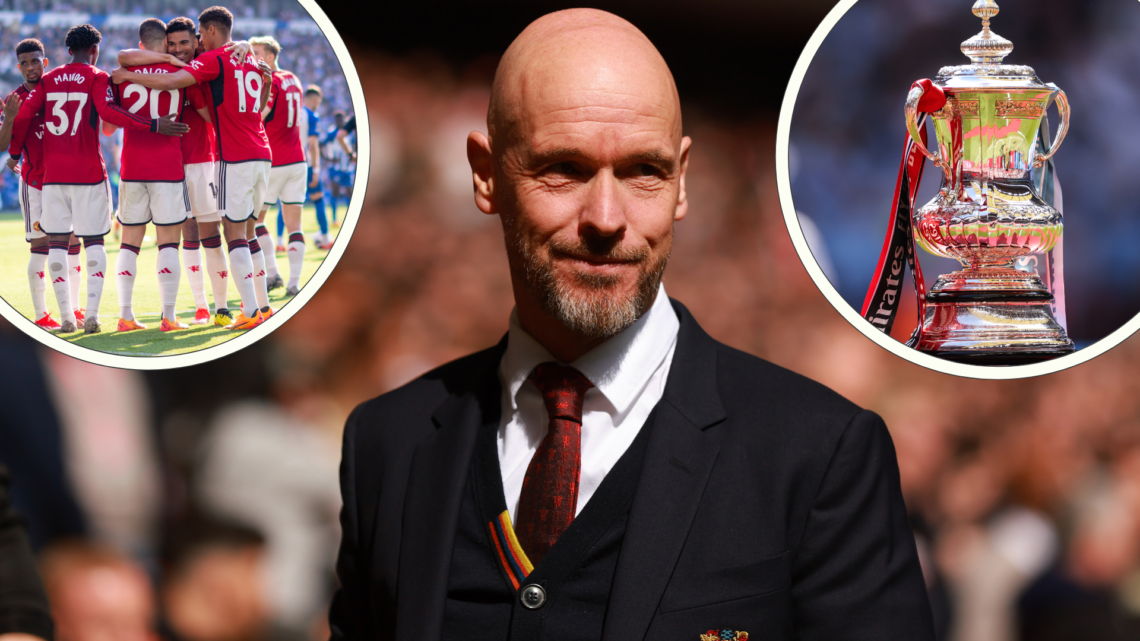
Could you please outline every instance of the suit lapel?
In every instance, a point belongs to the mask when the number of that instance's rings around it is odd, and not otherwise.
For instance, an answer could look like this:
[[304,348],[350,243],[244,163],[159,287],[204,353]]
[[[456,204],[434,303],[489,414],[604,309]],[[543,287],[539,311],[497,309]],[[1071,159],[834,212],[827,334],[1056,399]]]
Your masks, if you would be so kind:
[[716,384],[716,343],[702,331],[685,307],[672,301],[681,323],[673,362],[647,448],[637,489],[629,517],[611,591],[603,639],[616,641],[643,638],[679,557],[719,451],[720,430],[707,429],[725,419]]
[[484,422],[499,421],[500,386],[496,372],[506,343],[506,338],[491,352],[484,366],[473,370],[466,390],[456,390],[437,408],[432,417],[437,429],[431,438],[420,444],[414,452],[404,505],[397,587],[396,638],[437,639],[440,635],[457,520],[477,434]]

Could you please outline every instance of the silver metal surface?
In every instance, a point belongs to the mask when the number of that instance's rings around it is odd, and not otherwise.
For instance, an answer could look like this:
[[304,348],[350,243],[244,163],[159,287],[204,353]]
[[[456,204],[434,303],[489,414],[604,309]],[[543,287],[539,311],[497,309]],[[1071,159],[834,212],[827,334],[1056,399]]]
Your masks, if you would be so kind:
[[[938,149],[928,150],[918,134],[917,109],[924,92],[920,86],[910,91],[903,109],[907,127],[923,154],[943,170],[939,195],[912,213],[916,239],[928,253],[959,260],[965,269],[941,276],[932,289],[917,348],[924,351],[1005,352],[1072,349],[1072,344],[1049,310],[1048,293],[1038,277],[1013,270],[1014,260],[1053,249],[1063,232],[1063,215],[1040,198],[1030,174],[1056,153],[1068,130],[1071,109],[1066,96],[1056,85],[1043,83],[1031,67],[1001,64],[1014,45],[990,30],[989,20],[999,12],[994,0],[977,0],[972,11],[982,19],[983,31],[961,45],[971,64],[942,68],[932,82],[946,94],[946,104],[931,116]],[[1055,101],[1062,122],[1047,154],[1037,152],[1037,136],[1048,106]],[[984,303],[971,298],[981,291],[992,297]],[[1007,293],[1007,301],[994,300]]]
[[931,290],[931,294],[954,293],[976,293],[983,292],[992,293],[1012,290],[1047,294],[1048,290],[1037,274],[1015,269],[999,269],[978,270],[968,269],[941,275]]
[[524,587],[520,596],[521,603],[528,609],[537,609],[543,606],[546,601],[547,596],[545,590],[540,586],[536,584],[531,584]]
[[921,338],[915,347],[921,351],[935,352],[942,356],[952,356],[956,353],[1035,351],[1064,353],[1072,350],[1072,344],[1052,314],[1048,301],[1017,303],[962,303],[927,303]]
[[990,30],[990,18],[999,14],[999,8],[995,0],[978,0],[973,6],[972,11],[974,15],[982,19],[983,31],[961,44],[961,51],[976,63],[999,63],[1013,51],[1013,43]]

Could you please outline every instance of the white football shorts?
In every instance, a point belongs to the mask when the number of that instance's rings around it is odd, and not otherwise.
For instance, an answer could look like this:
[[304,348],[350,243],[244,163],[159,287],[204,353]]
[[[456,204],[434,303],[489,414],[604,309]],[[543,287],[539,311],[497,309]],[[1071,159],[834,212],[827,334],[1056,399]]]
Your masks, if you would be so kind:
[[237,163],[229,163],[222,161],[218,163],[217,178],[215,183],[218,187],[218,212],[231,222],[243,222],[256,217],[260,211],[268,185],[271,163],[268,159]]
[[268,189],[265,196],[263,208],[267,209],[276,205],[278,198],[283,204],[300,205],[304,203],[306,196],[307,165],[303,162],[271,168]]
[[112,201],[109,181],[105,180],[96,184],[51,184],[43,186],[41,228],[46,234],[52,235],[73,233],[79,237],[95,237],[104,236],[111,231]]
[[191,209],[191,216],[200,222],[220,222],[220,216],[218,209],[218,191],[216,187],[217,163],[211,161],[184,165],[187,188],[189,194]]
[[120,223],[127,227],[153,223],[158,226],[169,226],[180,225],[189,217],[190,209],[189,196],[184,182],[149,182],[121,181],[119,188],[120,204],[118,218]]
[[25,224],[25,239],[29,242],[35,239],[47,237],[40,227],[42,212],[42,190],[31,186],[24,182],[21,177],[19,184],[19,191],[21,210]]

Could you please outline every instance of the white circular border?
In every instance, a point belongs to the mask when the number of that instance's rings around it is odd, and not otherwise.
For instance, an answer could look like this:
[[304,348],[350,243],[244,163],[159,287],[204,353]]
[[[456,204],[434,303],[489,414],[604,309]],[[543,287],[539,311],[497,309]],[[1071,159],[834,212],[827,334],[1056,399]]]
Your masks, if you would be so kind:
[[957,363],[922,353],[908,347],[876,329],[867,321],[841,296],[822,271],[811,252],[799,223],[791,192],[789,167],[790,131],[794,108],[805,75],[816,53],[828,34],[857,0],[841,0],[828,14],[809,40],[794,69],[780,111],[777,134],[776,153],[777,184],[780,203],[791,239],[801,261],[818,288],[836,310],[856,329],[888,351],[913,363],[942,373],[977,379],[1006,380],[1051,374],[1081,364],[1098,356],[1113,348],[1140,329],[1140,315],[1134,317],[1111,334],[1091,345],[1072,354],[1041,363],[1015,366],[986,366]]
[[150,356],[131,356],[103,352],[73,343],[42,329],[18,312],[6,300],[0,305],[0,315],[22,331],[47,347],[77,359],[101,366],[138,370],[160,370],[202,364],[246,348],[278,328],[305,305],[325,282],[343,255],[356,227],[365,197],[370,161],[370,132],[363,88],[346,46],[331,22],[315,0],[295,0],[306,10],[325,36],[337,57],[348,85],[357,122],[357,168],[353,194],[339,233],[329,252],[317,270],[300,291],[266,322],[224,343],[185,354]]

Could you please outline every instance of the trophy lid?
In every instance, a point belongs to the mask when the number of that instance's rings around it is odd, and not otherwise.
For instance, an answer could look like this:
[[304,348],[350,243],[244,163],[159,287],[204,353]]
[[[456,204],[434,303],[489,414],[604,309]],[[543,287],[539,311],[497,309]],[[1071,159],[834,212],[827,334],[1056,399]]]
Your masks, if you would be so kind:
[[976,0],[972,8],[974,15],[982,19],[982,31],[961,43],[961,51],[971,60],[971,64],[943,67],[934,81],[938,86],[957,88],[1007,87],[1014,88],[1043,88],[1047,86],[1037,78],[1035,71],[1029,66],[1002,64],[1004,58],[1012,52],[1014,47],[1012,42],[990,30],[990,19],[999,13],[999,8],[995,0]]
[[990,30],[990,18],[999,14],[999,8],[994,0],[977,0],[973,6],[972,11],[974,15],[982,19],[982,31],[973,37],[961,43],[961,51],[975,63],[980,64],[990,63],[1000,64],[1004,58],[1013,51],[1013,43]]

